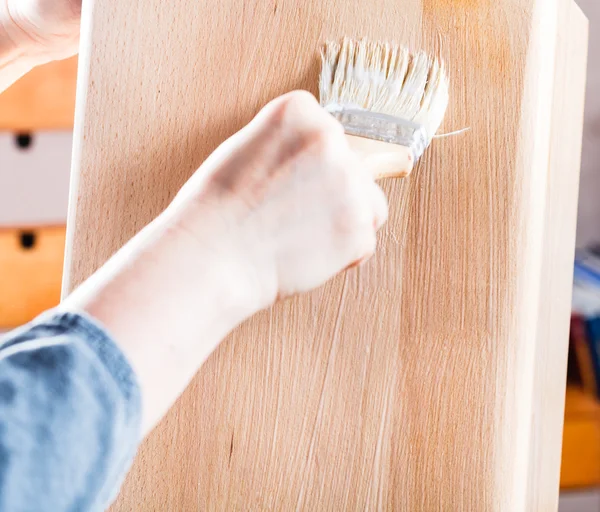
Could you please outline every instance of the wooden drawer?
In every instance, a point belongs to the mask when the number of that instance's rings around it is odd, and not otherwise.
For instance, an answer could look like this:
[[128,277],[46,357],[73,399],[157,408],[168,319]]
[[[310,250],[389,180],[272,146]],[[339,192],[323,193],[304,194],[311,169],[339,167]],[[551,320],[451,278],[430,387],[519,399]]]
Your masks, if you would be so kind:
[[57,305],[60,299],[65,239],[65,226],[59,227],[46,227],[38,229],[0,229],[0,329],[10,328],[26,323],[45,310]]
[[29,131],[67,129],[73,129],[77,66],[77,57],[55,62],[38,67],[19,80],[0,95],[0,130],[17,131]]
[[40,132],[19,135],[8,132],[0,132],[0,229],[18,226],[51,226],[64,225],[67,218],[70,168],[72,145],[72,132],[66,131]]

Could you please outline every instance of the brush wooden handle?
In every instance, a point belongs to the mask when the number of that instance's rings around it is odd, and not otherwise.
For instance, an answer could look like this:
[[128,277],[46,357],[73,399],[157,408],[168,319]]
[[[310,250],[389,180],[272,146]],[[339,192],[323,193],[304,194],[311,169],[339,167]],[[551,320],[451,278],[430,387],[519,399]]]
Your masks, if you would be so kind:
[[406,177],[411,173],[414,166],[414,158],[411,150],[404,146],[384,142],[356,136],[346,135],[351,147],[359,156],[364,162],[376,180],[387,178],[402,178]]

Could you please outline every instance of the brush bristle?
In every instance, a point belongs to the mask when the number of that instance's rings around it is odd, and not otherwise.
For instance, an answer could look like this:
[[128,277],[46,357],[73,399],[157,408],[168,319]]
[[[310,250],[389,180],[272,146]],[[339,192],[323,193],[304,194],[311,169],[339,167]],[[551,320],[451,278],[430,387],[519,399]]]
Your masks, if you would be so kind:
[[327,42],[322,52],[322,70],[320,80],[320,101],[322,106],[332,112],[348,109],[363,109],[367,111],[389,115],[421,125],[425,128],[429,143],[441,125],[448,105],[449,97],[448,79],[442,63],[423,52],[412,54],[400,45],[364,40],[357,41],[345,38],[342,43]]

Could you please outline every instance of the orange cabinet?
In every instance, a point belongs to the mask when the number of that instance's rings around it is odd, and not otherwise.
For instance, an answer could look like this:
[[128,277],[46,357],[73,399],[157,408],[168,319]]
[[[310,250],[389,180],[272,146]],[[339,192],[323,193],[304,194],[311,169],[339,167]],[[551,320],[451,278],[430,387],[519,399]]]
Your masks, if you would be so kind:
[[600,486],[600,405],[594,399],[574,387],[567,390],[563,444],[561,478],[561,489],[566,489],[586,488]]
[[22,131],[59,130],[69,129],[73,128],[77,66],[77,57],[50,63],[35,69],[22,78],[0,95],[0,130],[15,132]]
[[32,319],[45,310],[58,304],[60,300],[61,283],[65,240],[65,227],[44,227],[28,229],[0,229],[0,329],[6,329],[20,325]]

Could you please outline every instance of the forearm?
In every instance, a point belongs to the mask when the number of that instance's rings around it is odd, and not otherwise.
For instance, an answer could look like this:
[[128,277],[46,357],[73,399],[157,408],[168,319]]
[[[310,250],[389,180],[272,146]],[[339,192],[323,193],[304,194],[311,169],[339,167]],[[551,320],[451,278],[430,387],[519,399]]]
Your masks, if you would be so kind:
[[242,321],[280,298],[314,289],[336,273],[375,251],[375,232],[387,217],[387,202],[368,172],[352,166],[357,164],[339,124],[307,93],[294,93],[273,101],[244,129],[222,144],[204,163],[182,189],[169,208],[62,304],[67,310],[86,312],[101,322],[112,335],[133,366],[141,386],[144,409],[143,432],[147,433],[169,408],[223,337]]
[[[239,323],[256,311],[258,305],[250,298],[251,293],[236,274],[236,266],[207,251],[211,241],[198,239],[186,232],[178,220],[180,213],[171,208],[147,227],[118,253],[98,272],[63,302],[62,309],[75,312],[82,311],[97,319],[106,327],[134,368],[142,390],[143,414],[142,430],[144,435],[148,433],[186,387],[201,365],[227,333]],[[211,217],[206,215],[206,223],[211,225]]]

